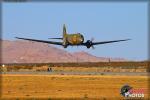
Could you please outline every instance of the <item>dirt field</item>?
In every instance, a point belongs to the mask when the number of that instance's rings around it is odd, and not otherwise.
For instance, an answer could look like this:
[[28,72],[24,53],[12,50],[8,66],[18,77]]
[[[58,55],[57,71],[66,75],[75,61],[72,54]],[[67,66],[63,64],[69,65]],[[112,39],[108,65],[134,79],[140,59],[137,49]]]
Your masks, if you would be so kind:
[[[92,98],[106,100],[110,100],[118,98],[119,99],[123,99],[123,98],[120,94],[120,89],[123,85],[127,84],[131,86],[136,89],[148,89],[148,77],[146,76],[119,76],[113,75],[115,76],[91,75],[42,75],[9,75],[5,74],[3,75],[2,76],[2,98],[9,98],[13,98],[16,100],[21,100],[18,98],[41,98],[49,100],[53,98],[65,98],[63,99],[70,98],[83,99]],[[145,93],[145,97],[148,97],[147,93]]]

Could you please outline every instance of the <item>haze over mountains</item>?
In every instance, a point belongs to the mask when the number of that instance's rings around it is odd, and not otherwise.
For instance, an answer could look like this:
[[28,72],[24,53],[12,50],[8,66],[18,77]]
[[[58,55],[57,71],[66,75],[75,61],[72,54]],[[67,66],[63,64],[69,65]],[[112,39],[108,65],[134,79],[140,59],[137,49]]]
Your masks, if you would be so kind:
[[60,49],[51,45],[42,43],[18,40],[17,41],[1,40],[2,46],[1,48],[2,52],[2,63],[43,63],[60,62],[100,62],[117,61],[126,61],[125,59],[121,58],[115,58],[97,57],[92,55],[88,53],[83,51],[79,52],[70,53],[70,52],[65,51],[65,49]]

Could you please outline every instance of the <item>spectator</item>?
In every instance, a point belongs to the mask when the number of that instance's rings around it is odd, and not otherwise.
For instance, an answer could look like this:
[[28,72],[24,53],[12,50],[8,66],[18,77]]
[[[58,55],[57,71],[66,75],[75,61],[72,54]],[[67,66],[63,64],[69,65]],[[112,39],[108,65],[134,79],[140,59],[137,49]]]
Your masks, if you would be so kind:
[[48,72],[52,72],[52,68],[48,67]]

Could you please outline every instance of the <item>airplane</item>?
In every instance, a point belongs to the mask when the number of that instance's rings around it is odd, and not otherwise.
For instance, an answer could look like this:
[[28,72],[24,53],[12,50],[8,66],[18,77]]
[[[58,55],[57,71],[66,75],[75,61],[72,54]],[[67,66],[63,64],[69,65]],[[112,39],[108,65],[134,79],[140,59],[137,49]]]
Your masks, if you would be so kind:
[[58,39],[63,41],[61,42],[51,41],[41,40],[33,39],[25,38],[15,37],[18,39],[33,41],[38,42],[46,43],[51,44],[64,46],[62,47],[67,48],[69,46],[85,46],[89,49],[91,46],[94,50],[94,45],[97,45],[104,44],[117,42],[126,41],[130,40],[131,39],[118,40],[108,41],[94,42],[93,43],[93,39],[89,40],[88,39],[85,43],[84,41],[84,37],[81,33],[69,34],[67,33],[65,23],[63,26],[63,37],[61,38],[48,38],[51,39]]

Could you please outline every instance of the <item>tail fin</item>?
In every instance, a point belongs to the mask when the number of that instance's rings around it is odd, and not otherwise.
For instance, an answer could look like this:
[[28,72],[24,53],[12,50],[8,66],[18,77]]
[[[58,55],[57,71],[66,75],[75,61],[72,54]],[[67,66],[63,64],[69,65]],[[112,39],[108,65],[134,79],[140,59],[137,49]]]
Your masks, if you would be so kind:
[[67,36],[66,27],[64,23],[63,28],[63,45],[65,49],[67,46]]
[[67,34],[66,29],[65,23],[63,26],[63,38],[65,38]]

